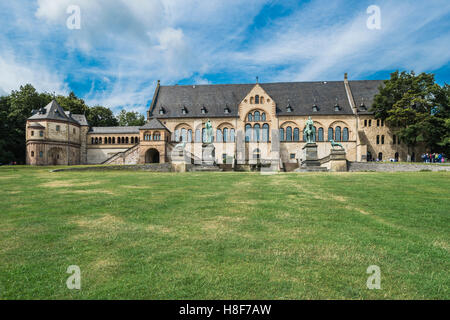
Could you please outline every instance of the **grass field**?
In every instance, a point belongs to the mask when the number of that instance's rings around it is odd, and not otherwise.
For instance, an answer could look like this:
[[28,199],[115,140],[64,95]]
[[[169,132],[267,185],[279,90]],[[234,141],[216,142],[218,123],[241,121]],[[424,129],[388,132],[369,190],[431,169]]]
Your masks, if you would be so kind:
[[[254,173],[162,173],[109,171],[103,172],[66,172],[50,173],[48,168],[0,167],[0,299],[329,299],[449,299],[450,235],[450,172],[388,173],[358,173],[282,174],[265,176]],[[81,290],[69,290],[66,286],[68,265],[78,265],[81,269]],[[371,265],[378,265],[381,270],[381,290],[368,290],[366,269]]]

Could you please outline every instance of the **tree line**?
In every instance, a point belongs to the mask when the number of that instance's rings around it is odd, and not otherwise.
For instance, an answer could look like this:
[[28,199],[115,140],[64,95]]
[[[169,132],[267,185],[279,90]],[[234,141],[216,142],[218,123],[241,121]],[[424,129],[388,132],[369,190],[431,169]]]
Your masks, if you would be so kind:
[[40,93],[30,84],[19,87],[19,90],[13,90],[9,95],[0,97],[0,164],[7,164],[12,162],[25,163],[25,155],[26,149],[25,132],[26,120],[32,115],[32,111],[48,105],[54,98],[65,111],[69,111],[74,114],[84,114],[90,126],[102,127],[109,126],[142,126],[145,122],[145,117],[141,114],[137,112],[128,112],[124,109],[116,116],[109,108],[99,105],[91,107],[87,105],[83,99],[79,98],[72,92],[67,96],[61,95],[56,96],[47,92]]
[[389,80],[384,81],[384,85],[379,87],[379,93],[375,96],[371,111],[374,112],[375,118],[384,120],[388,125],[400,138],[407,145],[411,153],[414,148],[420,144],[425,146],[428,152],[443,153],[448,157],[450,154],[450,87],[447,83],[442,86],[436,83],[434,74],[428,73],[421,73],[417,75],[413,71],[409,72],[404,71],[402,72],[397,71],[392,73]]

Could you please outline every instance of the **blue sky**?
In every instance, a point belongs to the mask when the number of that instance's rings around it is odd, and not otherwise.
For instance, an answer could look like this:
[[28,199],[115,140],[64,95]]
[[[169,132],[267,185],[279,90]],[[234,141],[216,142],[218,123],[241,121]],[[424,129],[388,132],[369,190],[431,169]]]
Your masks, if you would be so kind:
[[[118,112],[123,108],[144,113],[151,99],[158,79],[164,84],[253,83],[257,75],[262,82],[332,80],[342,80],[346,71],[351,79],[386,79],[395,69],[434,72],[438,83],[450,82],[450,1],[446,0],[327,1],[323,0],[295,1],[241,0],[57,0],[0,1],[0,95],[5,94],[25,83],[32,83],[38,90],[66,94],[72,90],[90,105],[104,105]],[[81,11],[81,30],[71,30],[65,25],[69,15],[66,9],[71,5],[78,5]],[[380,7],[381,29],[369,29],[367,8],[372,5]]]

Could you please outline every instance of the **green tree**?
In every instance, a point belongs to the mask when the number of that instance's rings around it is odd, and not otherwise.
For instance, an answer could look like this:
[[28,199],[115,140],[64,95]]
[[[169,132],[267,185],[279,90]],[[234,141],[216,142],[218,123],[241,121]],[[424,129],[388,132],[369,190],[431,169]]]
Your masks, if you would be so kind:
[[391,78],[385,81],[383,86],[379,87],[379,93],[375,96],[372,111],[374,111],[376,118],[385,120],[389,126],[393,128],[401,139],[407,144],[409,148],[413,148],[419,143],[424,143],[427,148],[433,151],[441,151],[442,147],[440,143],[445,135],[446,131],[445,124],[446,115],[444,111],[448,106],[445,89],[436,84],[433,74],[422,73],[417,75],[412,71],[409,73],[404,71],[400,73],[397,71],[391,74]]
[[74,92],[71,92],[67,97],[62,95],[57,95],[56,100],[61,107],[66,111],[69,111],[74,114],[83,114],[87,115],[89,112],[89,107],[85,104],[84,100],[77,97]]
[[87,118],[89,125],[95,127],[117,126],[118,122],[113,113],[110,109],[102,106],[95,106],[91,108],[90,109]]
[[14,160],[15,156],[11,149],[12,147],[10,141],[11,137],[11,133],[10,131],[11,127],[9,122],[8,117],[10,110],[10,103],[9,96],[2,96],[0,99],[0,164],[6,164]]
[[5,139],[3,143],[3,150],[1,157],[3,162],[7,163],[13,161],[20,163],[25,163],[25,131],[26,121],[32,114],[32,110],[41,108],[51,101],[51,96],[46,93],[38,93],[31,84],[28,84],[20,87],[19,90],[13,90],[10,96],[5,98],[8,100],[2,99],[2,108],[6,113],[6,119],[3,125],[2,140]]
[[120,126],[141,126],[145,124],[145,116],[137,112],[127,112],[126,110],[122,109],[118,116],[117,115],[118,122]]

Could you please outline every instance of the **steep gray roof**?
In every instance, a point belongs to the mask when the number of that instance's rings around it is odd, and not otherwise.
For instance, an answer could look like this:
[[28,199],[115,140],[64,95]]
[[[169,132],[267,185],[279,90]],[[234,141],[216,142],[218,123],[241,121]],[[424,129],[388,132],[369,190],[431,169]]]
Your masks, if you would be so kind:
[[71,115],[73,119],[77,121],[80,125],[84,126],[88,126],[89,125],[85,116],[86,115],[80,114],[73,114]]
[[[363,80],[359,81],[349,81],[350,85],[350,89],[351,89],[355,104],[358,109],[358,113],[365,114],[369,114],[373,113],[369,111],[372,106],[374,97],[378,92],[379,86],[384,86],[384,80]],[[362,102],[364,104],[365,110],[361,106]]]
[[[310,115],[314,114],[329,115],[334,115],[353,114],[345,89],[344,81],[325,81],[323,82],[300,82],[282,83],[262,84],[263,89],[273,98],[277,105],[277,115]],[[319,111],[313,112],[313,105],[317,105]],[[340,107],[340,111],[334,111],[336,103]],[[292,112],[287,111],[288,104],[292,107]]]
[[115,127],[91,127],[89,131],[89,133],[98,134],[113,134],[117,133],[120,134],[139,133],[139,126],[119,126]]
[[148,122],[143,126],[139,128],[141,129],[162,129],[168,130],[158,119],[154,118],[153,118]]
[[[152,113],[159,118],[196,117],[222,117],[227,116],[234,117],[238,117],[238,105],[253,87],[254,84],[227,84],[223,85],[167,86],[160,86],[159,93]],[[230,113],[225,115],[224,108],[228,106]],[[159,112],[161,107],[166,111],[162,116]],[[202,114],[201,110],[203,106],[206,108],[206,114]],[[183,115],[182,111],[182,107],[186,107],[187,113]]]
[[27,120],[51,120],[66,121],[78,124],[83,126],[87,126],[89,125],[86,118],[84,114],[72,114],[68,111],[64,111],[64,109],[53,99],[49,104],[42,108],[37,110],[33,110],[34,114]]
[[70,113],[66,115],[66,113],[60,105],[54,100],[52,100],[48,105],[36,111],[35,112],[32,116],[27,119],[32,120],[56,120],[70,122],[78,124],[76,120],[71,117]]
[[[238,117],[238,105],[256,84],[224,84],[218,85],[160,86],[156,102],[151,113],[158,118],[225,117]],[[273,83],[263,83],[259,85],[270,95],[277,105],[277,115],[342,115],[353,114],[348,99],[343,81],[321,81],[317,82],[295,82]],[[361,81],[350,81],[353,95],[357,97],[367,96],[367,109],[369,109],[374,95],[378,90],[378,86],[383,81],[375,80],[365,80]],[[313,112],[313,105],[317,105],[319,111]],[[336,104],[340,107],[340,111],[335,111]],[[201,113],[203,106],[206,110],[206,114]],[[229,114],[225,113],[225,108],[229,108]],[[164,114],[158,113],[162,107]],[[290,104],[292,112],[287,111]],[[186,115],[181,111],[186,109]]]

